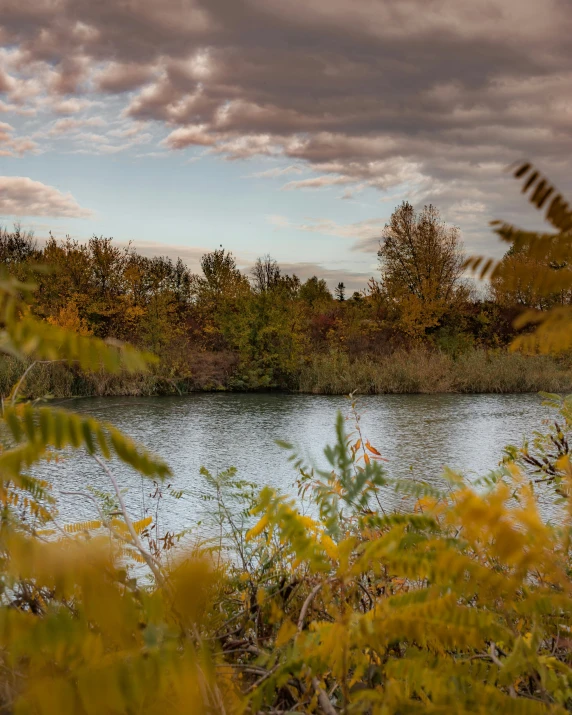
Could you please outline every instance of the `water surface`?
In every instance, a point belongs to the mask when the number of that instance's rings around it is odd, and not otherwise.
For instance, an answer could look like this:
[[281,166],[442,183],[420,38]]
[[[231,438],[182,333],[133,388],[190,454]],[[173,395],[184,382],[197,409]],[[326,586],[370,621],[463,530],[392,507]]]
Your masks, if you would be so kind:
[[[180,397],[134,398],[90,398],[67,402],[65,406],[115,424],[126,433],[163,457],[173,469],[172,486],[189,491],[189,496],[177,501],[163,499],[160,509],[161,528],[177,531],[204,520],[210,505],[200,497],[209,491],[198,471],[204,464],[212,473],[234,465],[240,476],[261,486],[269,485],[293,494],[296,474],[283,449],[275,445],[276,438],[294,443],[302,454],[319,466],[325,466],[323,447],[334,441],[334,425],[337,412],[349,413],[349,401],[344,397],[276,394],[197,394]],[[393,476],[414,478],[440,484],[444,465],[472,477],[482,476],[497,466],[506,443],[520,443],[524,435],[530,435],[549,414],[537,395],[441,395],[383,395],[362,397],[359,402],[362,429],[369,440],[388,459],[387,470]],[[55,492],[85,489],[87,484],[110,493],[111,487],[106,476],[94,461],[86,457],[73,456],[61,463],[41,466],[42,474],[53,483]],[[154,486],[123,465],[115,463],[114,468],[121,486],[127,489],[126,500],[133,517],[138,517],[157,502],[149,498]],[[62,521],[96,518],[93,505],[82,497],[62,497],[60,512]],[[395,506],[395,495],[389,494],[387,507]]]

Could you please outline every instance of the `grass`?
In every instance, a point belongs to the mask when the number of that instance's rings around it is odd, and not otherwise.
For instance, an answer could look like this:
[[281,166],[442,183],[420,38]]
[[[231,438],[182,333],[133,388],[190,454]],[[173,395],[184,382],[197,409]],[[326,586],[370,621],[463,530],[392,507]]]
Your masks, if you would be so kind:
[[502,351],[469,350],[455,359],[443,352],[420,348],[409,351],[397,351],[390,355],[375,359],[371,357],[353,361],[344,353],[334,353],[313,356],[309,362],[301,371],[299,382],[299,392],[321,394],[347,394],[354,390],[364,394],[437,393],[447,392],[460,393],[488,393],[563,392],[572,390],[572,371],[565,365],[554,358],[546,356],[530,356]]
[[[563,392],[572,391],[572,370],[563,362],[549,356],[527,356],[517,353],[471,349],[455,358],[441,351],[419,348],[408,351],[401,350],[379,358],[367,357],[352,361],[346,353],[336,352],[311,356],[298,375],[292,377],[292,384],[302,393],[325,394],[347,394],[355,389],[362,394],[448,393],[490,393]],[[210,356],[208,360],[188,356],[193,370],[193,378],[174,376],[165,377],[160,374],[110,375],[103,372],[85,373],[61,363],[35,365],[28,375],[20,393],[23,397],[35,398],[49,395],[56,398],[79,396],[145,396],[231,389],[234,366],[228,356],[219,360],[220,366]],[[25,370],[25,365],[11,357],[0,357],[0,394],[6,396]]]
[[[62,398],[78,396],[91,396],[126,395],[133,396],[158,394],[162,380],[151,374],[124,374],[110,375],[103,372],[84,373],[63,363],[52,363],[48,364],[37,364],[28,374],[20,390],[20,396],[30,399],[47,396]],[[7,396],[26,368],[26,364],[11,357],[0,357],[0,395]]]

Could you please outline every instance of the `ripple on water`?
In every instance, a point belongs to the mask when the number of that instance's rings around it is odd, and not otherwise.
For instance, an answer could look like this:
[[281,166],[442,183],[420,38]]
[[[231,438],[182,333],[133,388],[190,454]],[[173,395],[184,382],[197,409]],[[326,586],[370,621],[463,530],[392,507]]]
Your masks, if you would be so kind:
[[[269,485],[293,494],[296,475],[283,450],[274,443],[276,439],[292,442],[302,454],[318,466],[326,466],[322,448],[334,440],[334,424],[337,411],[348,412],[349,402],[345,397],[277,394],[197,394],[183,397],[132,398],[93,398],[77,400],[65,405],[78,411],[113,423],[126,433],[163,457],[173,469],[172,486],[190,491],[188,499],[163,501],[159,514],[161,530],[180,530],[205,519],[208,503],[201,498],[207,491],[199,470],[203,465],[213,472],[235,465],[240,476],[262,486]],[[367,396],[360,399],[361,423],[367,438],[389,459],[387,470],[395,477],[412,477],[440,485],[444,465],[470,476],[481,476],[497,466],[506,443],[518,443],[540,426],[549,413],[537,395],[444,395],[391,395]],[[83,489],[87,485],[110,492],[110,486],[95,461],[70,455],[63,463],[42,465],[39,472],[53,483],[55,491]],[[134,517],[139,517],[151,503],[149,496],[153,486],[126,467],[118,463],[115,468],[120,484],[127,489],[126,500]],[[63,498],[60,507],[62,521],[94,518],[93,508],[88,500]],[[392,506],[392,494],[388,499],[388,508]]]

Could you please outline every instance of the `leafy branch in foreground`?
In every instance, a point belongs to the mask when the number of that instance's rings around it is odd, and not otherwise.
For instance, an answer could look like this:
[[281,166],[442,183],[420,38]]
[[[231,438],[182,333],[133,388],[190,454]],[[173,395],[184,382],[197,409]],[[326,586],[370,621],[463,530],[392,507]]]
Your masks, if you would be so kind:
[[517,336],[512,343],[513,349],[521,349],[526,352],[554,353],[568,351],[572,345],[572,307],[569,302],[572,295],[572,209],[559,191],[528,161],[514,168],[514,177],[523,182],[522,192],[528,195],[529,202],[540,211],[546,206],[545,218],[556,232],[546,233],[522,230],[499,220],[491,222],[498,236],[511,247],[502,260],[497,261],[480,256],[470,257],[464,265],[484,278],[489,278],[493,286],[516,299],[525,292],[527,296],[523,303],[534,306],[521,312],[514,324],[516,329],[534,328]]
[[[186,712],[191,701],[196,712],[227,712],[223,700],[233,701],[232,691],[215,677],[197,624],[203,624],[205,607],[220,576],[207,559],[182,555],[165,565],[146,549],[141,538],[152,519],[133,520],[128,513],[120,487],[107,461],[114,456],[144,476],[163,480],[171,472],[166,464],[110,425],[57,408],[19,401],[20,377],[1,413],[2,435],[7,444],[0,451],[0,501],[3,509],[0,524],[0,707],[14,713],[80,713],[160,711]],[[24,298],[32,287],[5,276],[0,282],[1,349],[21,357],[39,360],[77,361],[84,369],[143,370],[150,359],[127,346],[112,345],[31,319]],[[86,492],[74,492],[92,499],[101,518],[59,526],[49,485],[27,472],[43,459],[54,459],[61,449],[81,449],[98,462],[113,485],[118,508],[113,518],[98,507],[97,499]],[[148,589],[131,576],[133,562],[144,562],[154,578]]]
[[[261,518],[246,538],[260,544],[281,543],[281,560],[289,565],[288,592],[259,584],[254,618],[242,637],[242,656],[263,669],[266,676],[250,694],[252,712],[267,709],[360,713],[444,712],[477,713],[501,712],[526,713],[564,712],[572,706],[572,676],[569,635],[572,624],[569,537],[572,524],[568,515],[557,529],[549,526],[540,518],[532,485],[513,464],[504,469],[504,477],[480,493],[457,478],[447,496],[420,498],[411,513],[372,516],[357,508],[340,521],[341,538],[336,543],[327,541],[327,519],[315,520],[301,514],[290,500],[266,489],[255,509]],[[567,456],[560,465],[569,493],[572,473]],[[335,449],[345,449],[348,460],[352,459],[345,437],[339,433]]]
[[70,363],[77,362],[83,370],[96,370],[102,368],[111,373],[124,369],[129,372],[144,371],[149,363],[156,362],[156,358],[149,354],[142,353],[127,345],[114,341],[82,336],[72,331],[52,325],[31,316],[28,305],[22,298],[30,295],[33,290],[33,285],[23,283],[3,272],[0,275],[0,351],[7,353],[22,359],[65,361]]

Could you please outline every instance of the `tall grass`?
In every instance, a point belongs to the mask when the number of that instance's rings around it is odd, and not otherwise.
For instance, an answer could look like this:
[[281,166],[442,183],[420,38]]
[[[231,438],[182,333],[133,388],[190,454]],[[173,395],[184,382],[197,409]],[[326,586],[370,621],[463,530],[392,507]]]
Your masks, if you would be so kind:
[[[562,362],[547,356],[527,356],[517,353],[472,349],[455,358],[444,352],[419,348],[408,351],[400,350],[380,358],[368,357],[352,360],[347,354],[340,352],[312,355],[298,374],[291,377],[291,385],[300,392],[319,394],[347,394],[354,390],[364,394],[434,393],[445,392],[472,393],[559,392],[572,391],[572,370]],[[146,396],[232,389],[233,366],[227,358],[219,365],[189,355],[189,363],[193,371],[192,376],[165,376],[160,373],[109,375],[102,372],[83,373],[74,367],[62,363],[38,364],[30,371],[20,392],[23,397],[34,398],[50,395],[56,398],[79,396]],[[11,357],[0,357],[0,395],[6,396],[27,366]]]
[[[238,356],[223,351],[216,353],[194,353],[186,355],[179,369],[163,364],[147,373],[131,374],[127,373],[109,374],[102,370],[95,372],[83,372],[75,366],[59,362],[36,364],[28,374],[20,390],[20,396],[31,399],[49,395],[56,398],[64,398],[82,396],[142,396],[189,393],[195,391],[216,391],[227,388],[238,363]],[[12,357],[0,355],[0,395],[5,397],[22,375],[30,363],[24,363]]]
[[332,353],[313,356],[301,371],[299,381],[299,392],[321,394],[347,394],[355,389],[363,394],[459,392],[463,393],[505,393],[545,391],[560,392],[572,390],[572,372],[567,366],[548,356],[530,356],[502,351],[469,350],[455,359],[445,353],[420,348],[407,351],[401,350],[387,356],[377,358],[367,357],[354,362],[344,353]]
[[[86,373],[64,363],[36,364],[27,375],[20,389],[20,395],[30,399],[46,396],[64,398],[76,396],[136,395],[150,395],[159,393],[160,385],[165,382],[152,374],[107,374],[103,371]],[[1,356],[0,361],[0,395],[5,397],[22,375],[28,365],[11,357]]]

